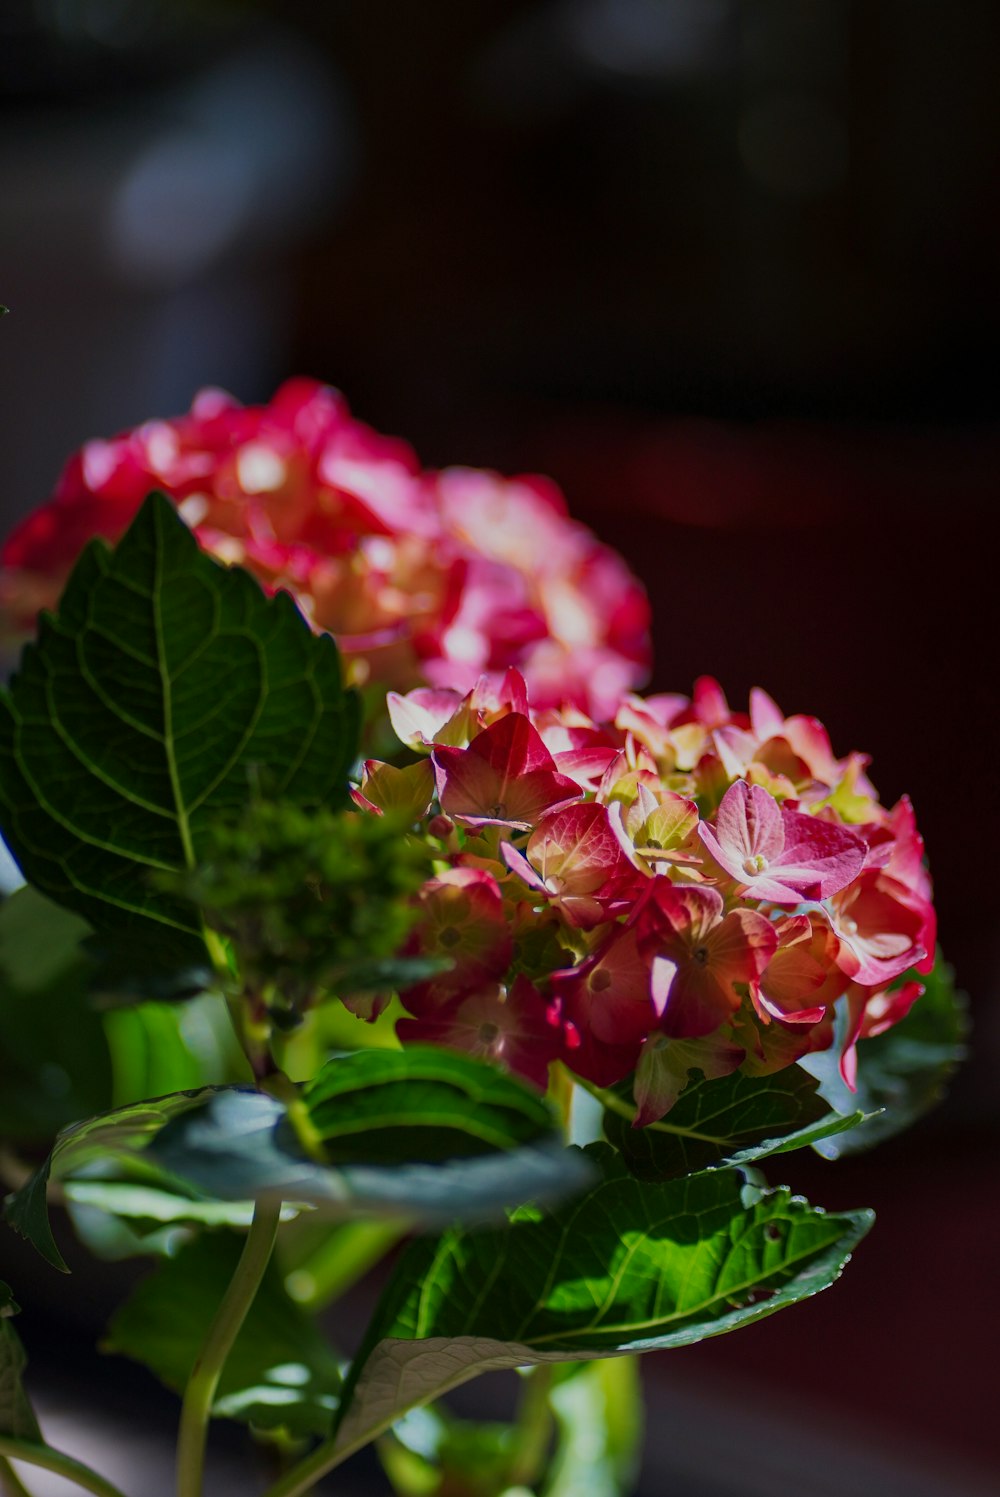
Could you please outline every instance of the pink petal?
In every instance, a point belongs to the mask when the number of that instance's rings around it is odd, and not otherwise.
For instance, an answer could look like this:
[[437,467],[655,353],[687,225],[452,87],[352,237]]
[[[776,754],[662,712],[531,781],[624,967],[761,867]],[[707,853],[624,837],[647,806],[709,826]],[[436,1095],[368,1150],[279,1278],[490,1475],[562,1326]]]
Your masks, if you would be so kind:
[[781,812],[785,844],[773,874],[787,883],[795,882],[800,878],[808,882],[810,873],[820,898],[829,897],[852,882],[861,872],[867,852],[867,845],[861,837],[837,823],[783,808]]
[[[751,786],[739,780],[724,794],[717,813],[714,833],[708,836],[708,829],[698,828],[707,844],[724,868],[743,881],[755,871],[746,865],[759,857],[763,859],[765,868],[781,860],[785,837],[781,810],[774,798],[759,786]],[[714,850],[713,843],[719,848],[722,856]]]
[[750,692],[750,714],[753,733],[762,744],[770,738],[783,735],[784,727],[784,714],[767,692],[755,686]]

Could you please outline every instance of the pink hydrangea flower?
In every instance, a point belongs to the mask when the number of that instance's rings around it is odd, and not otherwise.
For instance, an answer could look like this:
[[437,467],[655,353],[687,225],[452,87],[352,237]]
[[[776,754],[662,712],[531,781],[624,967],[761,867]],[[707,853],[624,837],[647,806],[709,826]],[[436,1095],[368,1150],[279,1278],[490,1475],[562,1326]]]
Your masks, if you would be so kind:
[[480,674],[515,667],[531,686],[535,707],[573,702],[601,716],[611,713],[622,692],[642,682],[649,667],[648,606],[642,587],[620,559],[570,518],[560,492],[551,481],[458,469],[426,474],[410,446],[357,422],[341,395],[309,379],[285,383],[267,406],[243,407],[217,390],[202,391],[185,417],[147,423],[110,440],[91,440],[68,461],[51,500],[20,524],[0,551],[0,606],[9,623],[30,628],[40,607],[53,607],[70,568],[90,536],[119,537],[153,488],[171,497],[206,549],[223,561],[248,567],[267,588],[290,591],[314,627],[334,633],[356,680],[374,680],[404,691],[422,684],[466,692]]
[[[400,996],[412,1015],[399,1032],[461,1045],[491,1043],[507,1064],[540,1086],[555,1058],[589,1083],[605,1088],[633,1075],[637,1126],[648,1124],[669,1109],[695,1070],[711,1078],[739,1068],[766,1075],[834,1042],[834,1013],[842,1004],[848,1019],[839,1063],[851,1081],[856,1044],[900,1019],[920,991],[903,973],[926,962],[934,928],[929,879],[910,803],[882,809],[859,754],[835,759],[824,729],[811,718],[786,718],[764,693],[754,693],[749,714],[733,713],[717,684],[703,677],[692,696],[623,697],[607,720],[590,717],[578,706],[539,707],[511,674],[484,677],[465,694],[416,691],[393,702],[393,721],[411,747],[430,756],[437,796],[424,825],[453,872],[433,880],[421,950],[441,950],[438,917],[430,917],[443,879],[456,878],[490,906],[472,942],[491,954],[485,966],[463,948],[438,986],[418,985]],[[500,929],[512,938],[501,960]],[[369,765],[366,784],[383,783]]]

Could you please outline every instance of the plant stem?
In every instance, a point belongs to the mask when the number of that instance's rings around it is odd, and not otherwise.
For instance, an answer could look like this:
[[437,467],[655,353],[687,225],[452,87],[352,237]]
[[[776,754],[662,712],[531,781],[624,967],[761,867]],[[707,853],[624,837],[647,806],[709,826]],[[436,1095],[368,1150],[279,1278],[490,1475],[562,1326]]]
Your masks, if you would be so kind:
[[0,1457],[0,1489],[9,1497],[32,1497],[21,1481],[17,1473],[6,1458]]
[[272,1251],[280,1214],[280,1202],[258,1202],[240,1260],[195,1362],[184,1393],[177,1446],[177,1497],[201,1497],[207,1430],[216,1391],[225,1362],[260,1285]]
[[0,1435],[0,1455],[9,1460],[17,1460],[52,1472],[74,1483],[79,1487],[100,1497],[124,1497],[120,1490],[88,1467],[68,1456],[47,1446],[19,1440],[5,1435]]
[[532,1487],[544,1471],[552,1430],[552,1416],[549,1403],[554,1371],[554,1364],[539,1364],[524,1376],[524,1383],[514,1427],[515,1445],[507,1477],[508,1485],[514,1487]]
[[572,1108],[575,1079],[561,1063],[557,1062],[551,1067],[550,1078],[549,1095],[558,1113],[566,1139],[569,1140],[571,1130]]

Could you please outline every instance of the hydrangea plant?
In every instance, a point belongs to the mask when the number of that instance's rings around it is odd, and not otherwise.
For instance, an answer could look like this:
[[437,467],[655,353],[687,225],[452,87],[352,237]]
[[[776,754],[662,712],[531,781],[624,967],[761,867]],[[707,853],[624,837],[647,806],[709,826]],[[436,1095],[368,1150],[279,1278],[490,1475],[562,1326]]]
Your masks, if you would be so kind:
[[[38,627],[0,704],[0,827],[26,881],[0,908],[5,1046],[0,1056],[8,1222],[59,1269],[80,1250],[48,1214],[53,1190],[85,1247],[108,1258],[146,1254],[155,1266],[113,1317],[104,1347],[143,1362],[181,1396],[177,1497],[199,1497],[210,1420],[239,1419],[272,1445],[271,1497],[296,1497],[372,1440],[394,1492],[489,1496],[580,1492],[579,1437],[587,1432],[587,1490],[606,1497],[628,1490],[638,1427],[633,1353],[686,1344],[751,1323],[832,1284],[872,1222],[870,1211],[826,1212],[759,1174],[759,1160],[809,1146],[832,1158],[905,1125],[935,1098],[960,1046],[961,1020],[936,944],[931,886],[911,803],[882,807],[861,754],[839,757],[816,719],[786,714],[761,689],[737,712],[711,677],[683,695],[637,695],[650,664],[645,593],[621,560],[572,519],[551,482],[459,469],[425,474],[409,448],[359,425],[336,392],[298,380],[257,410],[207,391],[187,416],[86,445],[68,464],[54,498],[17,529],[3,551],[2,595],[9,631]],[[0,1286],[0,1459],[52,1469],[102,1497],[122,1497],[108,1480],[45,1442],[24,1390],[12,1292]],[[466,1425],[439,1401],[459,1383],[493,1369],[521,1369],[521,1396],[510,1424]],[[315,1317],[385,1256],[385,1287],[352,1359],[332,1344]]]

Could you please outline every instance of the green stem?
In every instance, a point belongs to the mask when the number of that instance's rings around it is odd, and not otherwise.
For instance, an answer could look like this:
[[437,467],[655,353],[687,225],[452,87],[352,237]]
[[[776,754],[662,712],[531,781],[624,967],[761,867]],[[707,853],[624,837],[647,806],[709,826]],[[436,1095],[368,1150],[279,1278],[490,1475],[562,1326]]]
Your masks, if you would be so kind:
[[540,1364],[524,1375],[524,1384],[514,1426],[515,1445],[507,1477],[508,1485],[514,1487],[531,1487],[538,1481],[545,1468],[551,1438],[553,1422],[549,1401],[554,1372],[554,1364]]
[[52,1472],[74,1483],[83,1490],[93,1493],[97,1497],[124,1497],[119,1489],[86,1466],[70,1457],[47,1446],[19,1440],[5,1435],[0,1435],[0,1455],[9,1460],[17,1460]]
[[239,1263],[209,1329],[188,1381],[183,1400],[177,1447],[177,1497],[201,1497],[207,1432],[216,1390],[225,1362],[259,1287],[272,1252],[280,1214],[280,1202],[258,1202]]
[[31,1497],[30,1493],[21,1481],[17,1473],[6,1458],[0,1457],[0,1489],[9,1497]]

